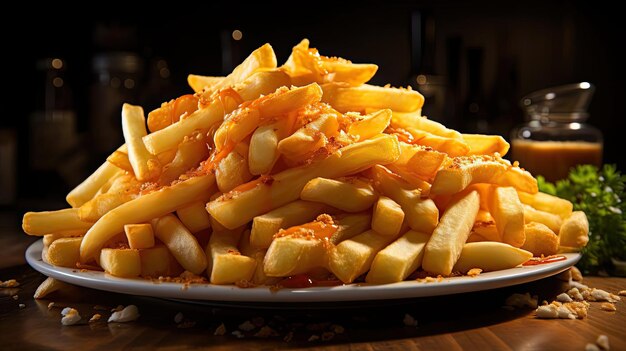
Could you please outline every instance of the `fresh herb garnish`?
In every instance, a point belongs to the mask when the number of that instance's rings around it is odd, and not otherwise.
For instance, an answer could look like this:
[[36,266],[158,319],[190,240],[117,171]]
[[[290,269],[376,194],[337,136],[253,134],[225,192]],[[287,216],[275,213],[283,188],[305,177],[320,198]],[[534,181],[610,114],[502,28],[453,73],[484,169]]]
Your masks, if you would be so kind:
[[582,251],[583,256],[577,266],[587,273],[597,273],[601,271],[612,271],[613,267],[612,259],[626,260],[626,175],[621,175],[614,165],[605,165],[600,171],[596,166],[586,165],[582,165],[572,168],[567,179],[561,180],[554,184],[547,182],[541,175],[537,178],[540,191],[561,197],[570,201],[574,204],[574,210],[584,211],[588,218],[590,230],[590,240],[588,244]]

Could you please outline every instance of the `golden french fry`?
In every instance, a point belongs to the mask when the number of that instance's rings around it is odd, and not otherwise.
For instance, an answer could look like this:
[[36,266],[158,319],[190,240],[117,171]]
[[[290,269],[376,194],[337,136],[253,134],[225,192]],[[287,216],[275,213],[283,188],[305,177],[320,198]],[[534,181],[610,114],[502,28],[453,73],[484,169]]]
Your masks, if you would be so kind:
[[559,215],[562,219],[566,219],[572,215],[573,208],[573,204],[567,200],[548,194],[540,192],[530,194],[523,191],[517,191],[521,202],[539,210]]
[[335,115],[329,114],[322,114],[319,118],[307,124],[299,129],[291,135],[281,140],[278,144],[278,151],[288,159],[292,160],[302,158],[327,144],[328,138],[334,136],[338,133],[339,125],[338,121]]
[[559,244],[559,237],[549,228],[543,224],[535,222],[530,222],[524,226],[525,234],[525,241],[521,248],[532,253],[533,255],[538,257],[543,255],[546,256],[553,255],[558,252]]
[[547,226],[551,230],[555,233],[559,233],[563,220],[560,216],[549,212],[538,210],[531,206],[523,203],[524,211],[524,217],[525,223],[536,222],[541,223]]
[[140,276],[144,277],[157,278],[161,276],[176,276],[184,271],[167,247],[162,244],[159,244],[149,248],[138,250],[140,258],[141,270]]
[[519,190],[533,193],[537,193],[537,182],[535,178],[526,171],[511,165],[508,161],[496,156],[485,155],[481,156],[463,156],[453,158],[451,162],[438,172],[436,175],[431,188],[431,194],[435,195],[444,194],[456,194],[472,184],[479,183],[486,183],[503,186],[512,186]]
[[211,173],[194,177],[182,182],[152,192],[132,200],[117,207],[106,214],[95,223],[86,234],[81,245],[81,260],[85,262],[94,257],[97,252],[103,247],[104,243],[122,231],[125,224],[140,223],[146,222],[172,212],[181,207],[196,200],[198,196],[208,192],[214,183],[214,177]]
[[132,249],[145,249],[153,247],[155,244],[154,234],[152,226],[150,223],[144,223],[140,224],[128,224],[124,225],[124,231],[130,247]]
[[394,238],[391,236],[382,235],[372,230],[370,230],[343,241],[333,248],[330,253],[328,263],[329,270],[344,283],[351,283],[359,276],[369,270],[376,254],[390,243]]
[[371,226],[373,230],[381,234],[395,237],[399,234],[404,220],[405,215],[400,205],[391,199],[385,196],[380,196],[374,207],[373,212]]
[[241,231],[227,231],[225,232],[214,232],[209,240],[206,250],[206,256],[209,262],[207,270],[207,274],[212,284],[231,284],[243,281],[251,281],[256,268],[256,259],[242,255],[237,248],[238,243],[241,235]]
[[256,247],[251,245],[250,234],[250,230],[245,230],[241,237],[239,245],[240,250],[242,254],[246,256],[254,259],[256,263],[254,272],[251,279],[253,284],[260,285],[273,285],[277,283],[278,279],[273,277],[269,277],[265,274],[264,269],[264,261],[267,250],[268,249]]
[[411,189],[410,185],[396,175],[387,170],[384,166],[375,165],[367,172],[374,182],[373,185],[379,192],[392,199],[401,206],[409,225],[413,230],[431,234],[436,227],[439,220],[439,211],[433,200],[427,198],[423,198],[420,190]]
[[462,249],[470,234],[474,222],[479,209],[479,195],[477,191],[472,191],[452,204],[443,214],[440,222],[433,232],[431,237],[426,246],[422,264],[423,269],[429,273],[447,276],[451,274],[454,266],[460,255]]
[[157,157],[152,154],[147,150],[142,138],[147,135],[143,110],[141,107],[128,104],[124,104],[122,110],[122,128],[128,151],[128,156],[135,175],[139,181],[145,181],[157,178],[161,172],[161,164]]
[[79,209],[75,208],[54,211],[32,212],[24,213],[22,228],[26,234],[38,236],[42,236],[46,234],[57,233],[67,233],[78,234],[86,232],[93,224],[93,222],[82,221],[79,217]]
[[147,121],[148,129],[152,132],[160,130],[178,121],[185,116],[190,115],[198,109],[199,98],[194,95],[188,94],[179,97],[168,102],[164,102],[160,107],[150,112],[148,115]]
[[323,240],[315,238],[304,238],[286,236],[276,238],[273,240],[266,253],[263,265],[265,275],[272,277],[285,277],[297,274],[307,273],[316,268],[322,267],[326,266],[327,249]]
[[357,173],[376,164],[393,162],[398,156],[397,140],[393,137],[384,135],[344,147],[323,160],[307,165],[286,170],[271,176],[272,182],[259,181],[250,185],[241,185],[246,187],[245,191],[234,190],[207,204],[207,211],[219,222],[227,228],[235,228],[247,223],[255,217],[286,204],[299,198],[302,190],[308,181],[316,177],[335,178]]
[[385,166],[391,171],[396,174],[400,176],[411,188],[420,190],[423,196],[427,196],[430,192],[431,184],[426,181],[419,175],[407,167],[398,166],[392,163]]
[[437,151],[445,153],[451,157],[463,156],[469,154],[469,146],[462,140],[443,137],[418,129],[409,127],[405,129],[412,135],[413,139],[412,143],[415,144],[429,147]]
[[469,147],[470,148],[469,155],[492,155],[497,153],[501,156],[505,156],[510,147],[509,143],[502,137],[498,135],[469,134],[462,134],[462,138]]
[[201,201],[197,201],[180,208],[176,212],[177,216],[184,225],[190,232],[195,233],[199,232],[202,230],[210,228],[210,217],[205,208],[205,203]]
[[142,266],[139,250],[133,249],[123,249],[103,248],[101,251],[99,261],[100,265],[105,271],[107,273],[114,276],[129,278],[138,277],[141,273]]
[[305,185],[301,192],[300,197],[302,200],[323,203],[341,210],[348,212],[359,212],[371,208],[377,198],[377,194],[367,180],[361,179],[357,177],[345,178],[341,180],[337,180],[318,177],[311,180]]
[[109,179],[122,172],[122,170],[109,162],[104,162],[99,168],[80,184],[73,189],[66,197],[66,201],[74,208],[79,207],[94,197],[98,191]]
[[463,245],[459,258],[454,266],[453,271],[457,271],[462,273],[466,273],[473,268],[479,268],[485,271],[494,271],[513,268],[527,261],[532,257],[532,253],[503,243],[486,241],[484,242],[474,242]]
[[330,242],[335,245],[343,241],[370,230],[372,219],[372,215],[370,211],[366,211],[359,213],[347,213],[333,216],[334,223],[338,226],[337,230],[330,236]]
[[321,203],[297,200],[275,209],[262,215],[254,217],[252,221],[252,227],[250,237],[250,244],[255,247],[260,248],[269,248],[274,236],[280,229],[284,229],[304,223],[308,222],[314,219],[328,207]]
[[391,110],[387,109],[383,109],[367,115],[360,119],[355,121],[348,126],[347,133],[355,137],[360,141],[370,138],[383,132],[389,125],[391,118]]
[[215,172],[216,181],[219,191],[225,193],[235,188],[240,185],[245,183],[252,179],[252,175],[248,169],[248,161],[236,151],[232,151],[218,163]]
[[388,246],[377,253],[373,261],[369,272],[366,277],[366,282],[372,284],[383,284],[397,282],[404,280],[421,265],[424,252],[424,248],[431,235],[410,230]]
[[400,142],[401,155],[399,159],[391,165],[395,166],[405,168],[423,179],[429,180],[433,178],[444,162],[447,158],[446,154],[421,145],[416,145]]
[[79,250],[83,237],[69,237],[67,238],[60,238],[51,243],[47,251],[47,260],[51,265],[63,267],[74,268],[79,261]]
[[520,201],[516,191],[513,187],[493,187],[489,207],[489,213],[493,216],[501,241],[515,247],[521,247],[524,243],[525,239],[524,228],[524,209]]
[[64,232],[51,234],[47,234],[43,235],[43,244],[46,248],[56,240],[62,238],[75,237],[79,237],[84,236],[85,231],[83,232]]
[[586,246],[589,240],[589,225],[588,220],[584,212],[580,211],[573,211],[571,215],[564,220],[559,232],[559,245],[567,247],[580,248]]
[[159,179],[159,184],[166,185],[179,178],[181,174],[198,165],[201,161],[206,160],[209,155],[209,150],[206,143],[206,138],[204,134],[199,132],[193,132],[190,136],[186,136],[178,146],[173,160],[163,168],[163,171]]
[[[472,228],[472,235],[477,234],[482,240],[477,240],[475,237],[474,241],[495,241],[499,242],[502,241],[500,234],[497,229],[495,221],[489,212],[483,209],[479,209],[474,224]],[[479,191],[479,195],[481,196],[481,203],[482,201],[482,195]],[[468,242],[470,241],[468,238]]]
[[195,274],[200,274],[207,268],[207,258],[204,251],[199,245],[197,240],[174,215],[169,214],[162,217],[155,221],[154,230],[156,237],[165,244],[172,254],[184,269]]
[[33,298],[38,299],[45,298],[49,294],[64,288],[68,287],[69,285],[63,282],[58,280],[51,277],[49,277],[41,283],[36,290],[34,294]]
[[137,197],[135,194],[128,192],[113,192],[98,195],[91,200],[81,206],[78,213],[81,220],[87,222],[94,223],[111,210]]
[[226,77],[212,76],[205,76],[201,75],[189,74],[187,78],[188,85],[197,93],[203,92],[204,90],[217,91],[216,87],[223,85],[223,82]]
[[399,112],[394,110],[391,122],[391,127],[404,129],[411,128],[429,133],[438,136],[450,139],[462,140],[462,135],[457,131],[448,128],[438,122],[431,120],[424,116],[421,116],[421,111],[411,112],[407,113]]
[[108,156],[106,160],[120,169],[124,171],[134,173],[134,171],[128,157],[127,153],[119,150],[115,150],[112,154]]
[[283,118],[273,123],[264,125],[257,128],[251,136],[248,154],[248,166],[251,174],[256,175],[269,174],[280,156],[278,149],[278,144],[291,130],[293,120],[288,118]]
[[330,104],[337,110],[344,113],[351,111],[364,111],[368,108],[375,109],[390,109],[394,111],[405,112],[412,112],[418,110],[423,106],[424,100],[423,96],[418,92],[410,89],[385,87],[376,86],[365,84],[355,87],[340,83],[329,83],[322,85],[323,93],[322,101]]

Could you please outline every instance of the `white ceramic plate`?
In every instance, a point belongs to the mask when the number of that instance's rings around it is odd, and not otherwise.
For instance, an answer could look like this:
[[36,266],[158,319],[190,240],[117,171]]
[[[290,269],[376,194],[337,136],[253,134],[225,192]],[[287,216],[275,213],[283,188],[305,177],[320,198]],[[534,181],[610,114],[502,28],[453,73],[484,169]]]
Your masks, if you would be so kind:
[[386,300],[444,295],[492,289],[529,282],[560,273],[580,260],[580,254],[574,253],[564,254],[567,260],[533,266],[520,267],[494,272],[483,273],[476,277],[458,277],[446,278],[439,282],[428,283],[411,281],[382,285],[355,284],[331,287],[316,287],[300,289],[281,289],[273,292],[268,287],[245,288],[205,284],[193,284],[184,290],[181,283],[155,283],[148,280],[117,278],[98,271],[89,271],[51,266],[41,260],[42,241],[40,240],[31,245],[26,252],[26,260],[36,270],[48,276],[77,285],[102,290],[120,293],[172,299],[231,302],[260,302],[283,303]]

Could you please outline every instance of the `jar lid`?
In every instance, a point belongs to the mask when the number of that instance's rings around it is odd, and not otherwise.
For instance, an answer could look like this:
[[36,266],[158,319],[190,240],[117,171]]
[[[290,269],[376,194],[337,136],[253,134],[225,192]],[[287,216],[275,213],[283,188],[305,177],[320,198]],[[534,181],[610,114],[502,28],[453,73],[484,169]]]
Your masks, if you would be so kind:
[[540,90],[527,95],[521,99],[521,106],[526,112],[530,116],[550,114],[550,119],[555,114],[567,116],[574,114],[582,119],[587,117],[587,109],[595,90],[595,86],[587,81],[578,83],[559,86]]

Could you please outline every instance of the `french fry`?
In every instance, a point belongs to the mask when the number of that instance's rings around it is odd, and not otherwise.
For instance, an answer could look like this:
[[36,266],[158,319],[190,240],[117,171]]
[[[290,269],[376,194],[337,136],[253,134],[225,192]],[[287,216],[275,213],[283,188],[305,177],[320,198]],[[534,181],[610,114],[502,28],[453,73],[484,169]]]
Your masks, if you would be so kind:
[[330,236],[330,242],[335,245],[343,241],[370,230],[372,219],[372,215],[370,211],[366,211],[359,213],[347,213],[333,216],[334,223],[338,226],[337,230]]
[[164,103],[158,108],[150,112],[148,115],[147,121],[148,129],[152,132],[160,130],[178,121],[185,116],[189,115],[198,109],[198,97],[191,94],[183,95],[173,100]]
[[307,182],[316,177],[335,178],[357,173],[375,164],[393,162],[398,156],[397,140],[390,136],[382,136],[346,146],[323,160],[307,165],[287,170],[273,175],[271,185],[263,182],[254,183],[252,188],[241,191],[234,190],[207,204],[207,211],[219,222],[227,228],[234,228],[243,225],[259,215],[298,199],[303,188]]
[[265,274],[270,277],[284,277],[309,272],[316,268],[327,266],[327,249],[324,241],[316,238],[304,238],[285,236],[274,239],[269,247],[265,256],[263,265]]
[[426,181],[420,176],[407,167],[403,167],[397,166],[393,163],[385,166],[391,171],[396,174],[400,176],[411,188],[420,190],[424,196],[428,196],[429,192],[430,192],[431,184]]
[[297,200],[259,216],[254,217],[252,221],[252,227],[250,237],[250,242],[252,246],[259,248],[269,248],[275,234],[281,229],[285,229],[293,226],[311,221],[325,210],[327,206],[321,203]]
[[432,148],[437,151],[445,153],[451,157],[463,156],[468,154],[470,150],[469,146],[462,140],[439,136],[416,128],[407,127],[409,128],[404,128],[411,134],[414,139],[412,143]]
[[410,230],[385,248],[378,252],[373,261],[369,272],[366,277],[366,282],[372,284],[383,284],[397,282],[404,280],[421,265],[424,252],[424,248],[431,235]]
[[121,172],[121,169],[108,162],[104,162],[99,168],[80,184],[73,189],[66,197],[66,201],[74,208],[79,207],[91,199],[108,180]]
[[49,277],[41,283],[36,290],[34,294],[33,298],[37,299],[41,299],[54,292],[67,287],[70,285],[58,280],[51,277]]
[[157,278],[161,276],[176,276],[182,273],[183,269],[176,260],[167,247],[162,244],[159,244],[149,248],[138,250],[140,259],[141,271],[140,275],[143,277]]
[[288,118],[283,118],[275,122],[258,127],[254,132],[250,140],[250,145],[248,153],[248,165],[250,173],[254,175],[269,174],[280,156],[278,149],[278,144],[291,130],[293,120]]
[[237,248],[238,243],[241,235],[241,231],[234,232],[232,231],[214,232],[209,240],[206,250],[206,256],[209,262],[207,270],[207,274],[212,284],[231,284],[243,281],[251,281],[257,264],[255,259],[241,254]]
[[[500,234],[497,229],[495,221],[489,212],[479,208],[474,224],[472,228],[472,235],[476,234],[480,236],[483,240],[479,241],[495,241],[499,242],[502,241]],[[481,200],[482,203],[482,197]]]
[[187,78],[188,85],[197,93],[203,92],[204,90],[217,91],[216,86],[223,86],[222,82],[227,77],[211,76],[206,76],[193,74],[189,74]]
[[422,198],[421,191],[412,189],[406,182],[389,171],[384,166],[376,165],[368,171],[368,175],[372,178],[374,186],[379,192],[392,199],[401,206],[409,225],[413,230],[431,234],[437,225],[439,218],[439,212],[433,200],[426,198]]
[[525,223],[535,222],[544,224],[551,230],[555,233],[559,233],[563,220],[560,216],[549,212],[538,210],[531,206],[523,203],[524,211],[524,217]]
[[515,247],[521,247],[524,243],[525,239],[524,228],[524,210],[515,189],[511,187],[494,187],[492,193],[490,201],[489,212],[493,216],[501,241]]
[[101,249],[104,243],[122,231],[125,224],[140,223],[146,222],[172,212],[181,207],[196,200],[199,194],[207,193],[214,183],[214,177],[211,173],[207,175],[201,175],[139,197],[123,204],[107,213],[96,222],[85,235],[84,239],[81,245],[81,261],[85,262],[94,257],[97,252]]
[[141,107],[128,104],[124,104],[122,108],[122,128],[128,151],[128,156],[135,175],[139,181],[145,181],[157,178],[161,172],[161,165],[157,157],[150,153],[145,146],[142,138],[147,135],[143,110]]
[[423,106],[424,100],[423,96],[418,92],[410,89],[399,88],[381,87],[365,84],[355,87],[340,83],[329,83],[322,85],[323,93],[322,101],[330,104],[337,110],[343,113],[351,111],[360,112],[368,108],[375,109],[390,109],[394,111],[405,112],[412,112],[418,110]]
[[180,208],[176,212],[177,216],[187,229],[194,234],[203,230],[210,228],[210,217],[205,208],[205,203],[201,201],[197,201]]
[[454,266],[460,256],[462,249],[470,234],[474,222],[479,209],[479,195],[477,191],[472,191],[452,204],[444,213],[439,224],[435,229],[430,239],[426,245],[422,265],[423,269],[429,273],[447,276],[451,274]]
[[456,194],[472,184],[479,183],[486,183],[503,186],[513,186],[518,190],[533,193],[537,193],[537,180],[528,172],[513,166],[508,161],[494,156],[484,155],[482,156],[464,156],[453,158],[452,161],[437,173],[433,182],[431,189],[431,194],[435,195],[444,194]]
[[54,241],[61,238],[76,237],[84,236],[84,233],[68,232],[60,232],[62,233],[47,234],[43,235],[43,241],[42,239],[43,244],[45,247],[49,247]]
[[539,192],[532,194],[522,191],[517,191],[521,202],[539,210],[559,215],[562,219],[566,219],[572,215],[573,208],[573,204],[567,200],[545,193]]
[[339,124],[335,115],[329,114],[323,114],[318,118],[302,127],[291,135],[281,140],[278,144],[278,151],[288,159],[292,160],[304,157],[306,155],[313,152],[327,144],[328,138],[338,134]]
[[201,248],[196,239],[175,216],[170,214],[155,220],[154,227],[155,234],[158,239],[165,244],[172,254],[184,269],[195,274],[200,274],[207,268],[207,258],[203,249]]
[[252,179],[252,175],[248,169],[248,161],[236,151],[232,151],[218,163],[215,172],[216,181],[219,191],[225,193],[235,188],[240,185],[245,183]]
[[391,110],[387,109],[383,109],[372,113],[363,117],[362,119],[355,121],[348,126],[347,133],[355,137],[358,137],[358,141],[360,141],[368,139],[383,132],[389,125],[391,118]]
[[498,135],[469,134],[468,134],[462,134],[463,141],[470,147],[468,155],[492,155],[497,153],[501,156],[505,156],[509,150],[510,146],[508,142],[502,137]]
[[509,245],[504,243],[485,241],[487,242],[474,242],[463,245],[459,258],[454,266],[453,271],[457,271],[463,273],[467,273],[470,269],[479,268],[485,271],[494,271],[513,268],[527,261],[532,257],[532,253]]
[[373,230],[383,235],[396,237],[400,232],[404,219],[405,215],[400,205],[391,199],[385,196],[380,196],[374,207],[373,212],[371,226]]
[[328,267],[331,272],[344,283],[351,283],[359,276],[369,270],[372,262],[376,254],[395,239],[391,236],[382,235],[372,230],[369,230],[354,237],[343,241],[333,248],[330,253]]
[[57,233],[67,233],[78,234],[85,233],[93,224],[93,222],[82,221],[79,217],[77,208],[71,208],[56,211],[28,212],[23,216],[22,228],[26,234],[38,236],[42,236],[46,234]]
[[400,142],[401,155],[397,162],[391,164],[394,166],[405,168],[423,179],[428,180],[432,179],[447,158],[446,154],[421,145],[416,145]]
[[521,248],[532,253],[533,255],[538,257],[543,255],[546,256],[553,255],[558,252],[559,244],[559,237],[549,228],[543,224],[535,222],[531,222],[524,225],[525,236],[526,240]]
[[263,248],[259,248],[251,245],[250,234],[250,230],[245,230],[241,237],[239,244],[240,251],[245,256],[253,258],[256,262],[255,269],[251,279],[253,284],[260,285],[272,285],[278,282],[278,279],[274,277],[269,277],[265,274],[264,269],[264,261],[267,249]]
[[132,249],[147,249],[153,247],[155,244],[154,234],[152,226],[150,223],[143,223],[139,224],[128,224],[124,225],[124,231],[130,247]]
[[410,128],[423,131],[434,135],[450,139],[462,140],[463,138],[459,132],[448,128],[438,122],[429,119],[421,115],[420,111],[407,113],[399,112],[394,110],[391,122],[392,127],[405,129]]
[[178,146],[174,159],[164,167],[159,179],[159,184],[166,185],[179,178],[181,174],[198,165],[202,160],[206,160],[209,155],[209,150],[206,143],[206,138],[204,134],[199,132],[195,132],[190,135],[185,137]]
[[134,174],[134,171],[128,157],[128,153],[118,150],[117,150],[108,156],[106,160],[120,169],[126,172],[130,172]]
[[579,249],[587,245],[589,238],[589,225],[588,220],[584,212],[580,211],[573,211],[571,215],[564,220],[559,232],[559,246],[577,248]]
[[311,180],[305,185],[301,192],[300,197],[302,200],[323,203],[341,210],[348,212],[359,212],[371,208],[377,198],[377,194],[374,191],[373,187],[366,180],[356,177],[337,180],[318,177]]
[[47,251],[47,260],[51,265],[70,268],[75,268],[77,263],[79,262],[79,250],[83,237],[69,237],[67,238],[60,238],[51,243]]
[[142,266],[141,265],[141,260],[139,250],[133,249],[123,249],[103,248],[101,251],[99,261],[100,265],[105,271],[107,273],[114,276],[128,278],[138,277],[141,273]]
[[87,222],[94,223],[107,213],[119,206],[131,200],[137,196],[130,192],[112,192],[110,193],[100,194],[81,206],[78,213],[81,220]]

